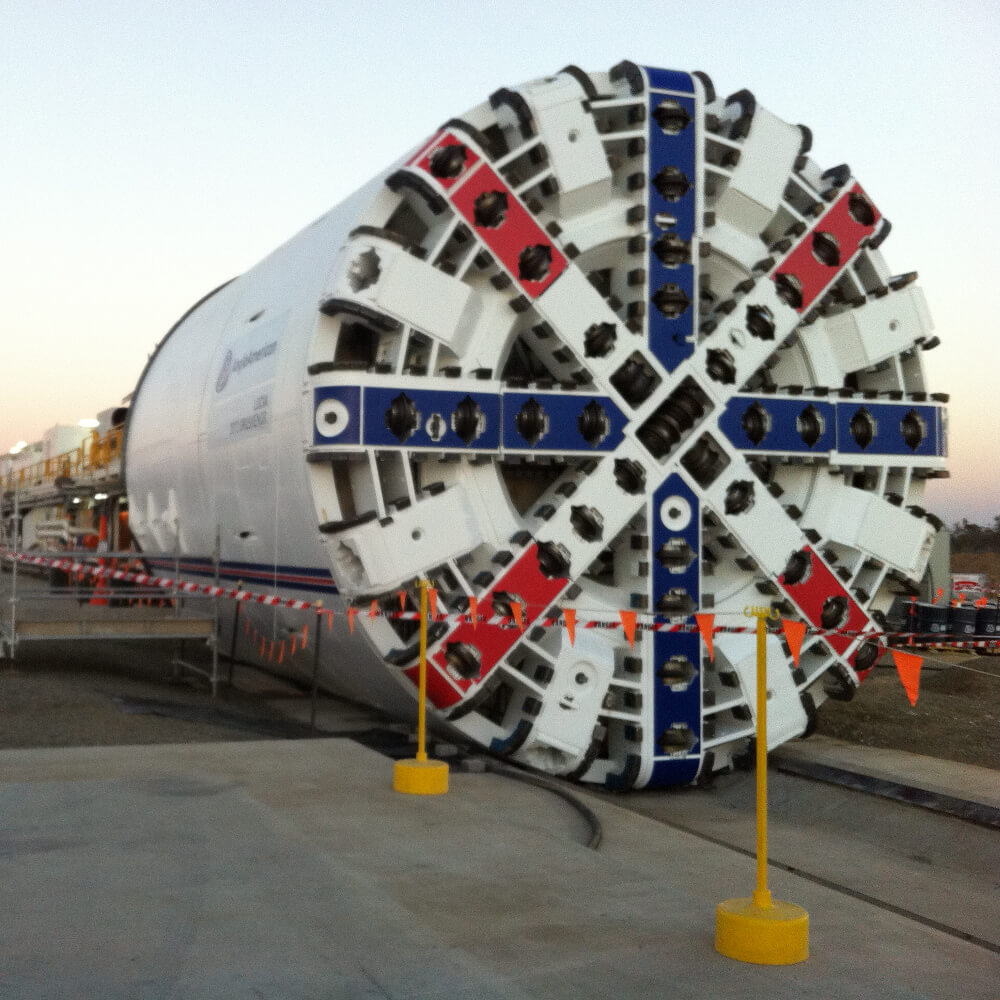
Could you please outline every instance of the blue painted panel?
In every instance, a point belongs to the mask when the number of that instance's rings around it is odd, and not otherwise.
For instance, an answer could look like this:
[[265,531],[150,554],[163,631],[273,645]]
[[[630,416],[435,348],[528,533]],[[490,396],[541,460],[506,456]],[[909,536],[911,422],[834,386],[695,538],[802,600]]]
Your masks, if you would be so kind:
[[[719,427],[736,449],[753,451],[772,451],[825,454],[835,449],[837,438],[837,418],[835,404],[820,399],[765,396],[735,396],[730,398],[719,420]],[[799,418],[811,407],[812,414],[818,418],[820,435],[811,446],[804,441],[798,427]],[[745,420],[761,412],[766,433],[756,444],[748,435]]]
[[[837,450],[845,454],[895,454],[907,456],[934,456],[943,454],[940,426],[940,412],[938,407],[905,403],[882,403],[853,401],[840,401],[837,405]],[[851,431],[851,422],[863,410],[874,423],[874,435],[867,445],[860,444]],[[908,419],[916,422],[922,436],[915,448],[904,438],[903,425]]]
[[665,787],[692,783],[697,776],[701,763],[701,757],[690,757],[675,759],[662,759],[654,761],[652,772],[646,787]]
[[[654,708],[653,753],[655,757],[667,756],[659,744],[661,734],[677,723],[687,726],[696,741],[687,754],[670,759],[679,761],[692,756],[700,759],[701,751],[702,680],[701,661],[701,637],[696,633],[669,633],[659,632],[654,634]],[[655,673],[674,656],[685,657],[696,669],[696,675],[684,690],[674,690],[660,679]]]
[[[653,636],[653,753],[656,758],[648,786],[654,786],[689,783],[696,777],[701,761],[702,672],[701,667],[701,637],[696,633],[655,632]],[[650,561],[652,573],[652,602],[654,611],[661,595],[673,589],[683,589],[690,597],[696,610],[700,607],[701,518],[698,498],[679,475],[668,476],[653,495]],[[685,755],[674,757],[664,756],[659,744],[661,733],[675,724],[687,726],[696,741]],[[683,656],[694,666],[695,675],[683,689],[674,690],[656,674],[672,656]],[[663,546],[670,548],[671,541],[682,548],[689,559],[686,565],[665,566],[657,556]],[[685,621],[693,623],[693,615]]]
[[[500,417],[500,398],[493,392],[471,392],[464,390],[426,390],[394,387],[370,386],[364,389],[364,444],[373,446],[388,447],[427,448],[482,451],[495,451],[499,445]],[[485,425],[477,437],[468,443],[454,431],[452,425],[457,406],[468,398],[477,404],[485,419]],[[402,441],[390,431],[386,423],[386,414],[399,396],[405,396],[416,408],[417,424],[411,435]]]
[[[503,393],[503,423],[502,438],[504,450],[517,451],[578,451],[599,453],[615,450],[622,440],[627,418],[609,397],[584,394],[519,391]],[[517,427],[517,419],[522,407],[532,399],[538,403],[547,418],[547,427],[542,437],[532,444],[523,437]],[[581,434],[579,424],[581,416],[588,405],[595,402],[601,407],[607,419],[608,431],[606,436],[592,446]]]
[[318,445],[360,445],[362,438],[361,411],[361,389],[357,386],[326,386],[315,388],[313,394],[313,414],[326,401],[336,401],[342,405],[340,413],[342,424],[331,425],[331,430],[338,429],[335,434],[321,434],[314,420],[313,433],[313,444]]
[[[697,607],[700,600],[699,570],[701,551],[701,540],[699,499],[681,476],[672,473],[656,490],[653,496],[651,546],[652,601],[654,610],[660,595],[676,588],[684,589]],[[676,546],[686,545],[691,555],[686,566],[665,566],[657,556],[663,546],[672,551],[671,541]],[[664,522],[665,517],[674,527],[669,527]],[[679,502],[674,503],[671,498],[677,498]]]
[[[696,303],[695,290],[695,269],[690,263],[670,269],[663,267],[653,253],[649,255],[649,301],[647,306],[648,316],[649,342],[652,352],[668,371],[673,371],[693,353],[695,345],[693,340]],[[669,318],[662,313],[655,303],[654,296],[666,284],[676,284],[687,295],[689,304],[684,313],[674,318]]]
[[643,67],[646,73],[650,89],[656,89],[678,91],[685,93],[693,93],[694,87],[691,76],[686,72],[654,67]]
[[[337,386],[314,389],[314,408],[332,399],[340,403],[344,430],[336,435],[322,435],[314,426],[314,445],[362,445],[385,448],[418,448],[481,451],[497,451],[502,446],[511,451],[602,453],[612,451],[621,443],[628,419],[610,397],[570,392],[520,391],[499,393],[458,390],[417,389],[410,386]],[[457,407],[467,399],[476,404],[485,422],[477,437],[468,443],[455,432],[453,425]],[[533,398],[541,406],[545,420],[544,434],[533,444],[523,437],[517,427],[517,418],[523,405]],[[387,427],[387,412],[403,396],[416,413],[416,422],[410,434],[402,441]],[[582,434],[579,421],[590,404],[599,405],[606,421],[606,435],[591,444]]]
[[[833,402],[811,397],[732,396],[719,419],[719,428],[736,448],[747,451],[800,453],[822,455],[837,451],[846,454],[891,454],[907,456],[940,456],[945,454],[941,407],[901,402],[875,402],[864,400],[840,400]],[[803,440],[798,421],[811,406],[814,417],[818,417],[821,433],[811,446]],[[871,442],[863,447],[851,432],[851,421],[862,410],[871,419]],[[764,424],[765,435],[755,442],[748,436],[754,416]],[[920,439],[914,448],[903,434],[904,421],[909,421],[910,428]]]
[[[668,371],[673,371],[694,352],[694,332],[697,308],[697,280],[694,253],[691,249],[691,260],[673,267],[666,267],[653,249],[663,234],[672,234],[689,244],[696,230],[697,185],[700,181],[696,165],[696,150],[698,119],[695,97],[673,96],[668,99],[682,105],[689,115],[690,122],[676,135],[667,134],[656,121],[655,112],[665,97],[652,92],[648,99],[648,191],[647,222],[649,237],[648,265],[648,321],[649,347]],[[668,283],[683,289],[689,304],[679,316],[669,318],[657,306],[655,300],[658,291]],[[670,201],[658,189],[656,182],[662,171],[675,167],[689,182],[688,190],[678,200]]]
[[[650,234],[656,234],[663,230],[652,221],[658,213],[665,213],[677,218],[676,224],[671,229],[685,239],[689,239],[695,230],[695,188],[699,180],[696,170],[696,146],[697,118],[694,98],[672,96],[668,99],[676,102],[686,109],[691,120],[689,124],[676,135],[666,134],[653,116],[656,109],[665,98],[661,95],[654,94],[649,96],[648,107],[649,178],[650,184]],[[677,200],[668,200],[658,189],[653,182],[662,169],[670,166],[678,168],[688,180],[690,186],[686,193]]]

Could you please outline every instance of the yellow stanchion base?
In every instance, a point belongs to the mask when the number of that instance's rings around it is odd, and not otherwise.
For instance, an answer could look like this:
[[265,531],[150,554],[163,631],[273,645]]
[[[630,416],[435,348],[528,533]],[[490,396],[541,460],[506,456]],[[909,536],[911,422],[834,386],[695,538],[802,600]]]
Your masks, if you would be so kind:
[[414,795],[434,795],[447,793],[449,770],[447,763],[435,760],[404,759],[396,762],[394,766],[393,787],[395,791]]
[[772,900],[769,906],[761,906],[751,898],[736,898],[723,901],[717,906],[715,947],[717,951],[729,958],[749,963],[773,965],[787,965],[804,961],[809,957],[808,938],[808,912],[795,904],[778,900]]

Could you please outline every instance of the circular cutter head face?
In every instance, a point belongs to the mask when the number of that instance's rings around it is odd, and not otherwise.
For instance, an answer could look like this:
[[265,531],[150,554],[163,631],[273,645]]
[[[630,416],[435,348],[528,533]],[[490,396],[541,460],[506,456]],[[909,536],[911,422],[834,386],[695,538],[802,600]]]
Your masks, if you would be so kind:
[[[882,650],[876,633],[893,596],[921,577],[936,529],[919,505],[925,479],[944,473],[944,400],[925,390],[921,355],[932,331],[923,296],[910,275],[892,276],[879,249],[890,225],[847,165],[826,168],[809,159],[810,130],[778,119],[746,92],[717,97],[707,76],[622,64],[605,73],[574,68],[507,90],[447,123],[350,207],[351,219],[329,257],[298,372],[308,486],[316,520],[294,530],[308,535],[346,601],[387,614],[356,617],[382,669],[407,693],[417,682],[417,623],[392,611],[417,608],[416,579],[428,578],[436,591],[438,616],[428,634],[428,692],[435,714],[481,745],[541,769],[619,788],[689,782],[744,753],[755,726],[753,625],[743,609],[763,603],[809,628],[796,663],[778,632],[767,637],[770,746],[809,730],[825,696],[848,697]],[[704,613],[716,627],[711,652],[694,619]],[[620,612],[639,623],[630,643]]]

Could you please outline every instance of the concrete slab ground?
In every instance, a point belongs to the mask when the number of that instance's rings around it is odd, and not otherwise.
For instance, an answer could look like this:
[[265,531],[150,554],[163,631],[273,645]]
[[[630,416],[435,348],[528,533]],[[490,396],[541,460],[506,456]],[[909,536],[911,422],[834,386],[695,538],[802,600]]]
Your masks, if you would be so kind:
[[0,996],[20,998],[330,998],[647,997],[696,998],[995,998],[1000,990],[1000,953],[788,870],[771,870],[772,891],[810,911],[812,955],[804,964],[780,968],[745,965],[723,958],[713,950],[714,905],[750,891],[753,863],[736,849],[588,796],[604,827],[604,841],[596,852],[584,846],[589,830],[570,804],[544,790],[494,774],[453,774],[451,792],[441,797],[410,797],[391,791],[391,761],[347,739],[0,752],[0,900],[5,918]]
[[1000,775],[994,769],[959,763],[939,758],[882,748],[873,754],[872,748],[849,743],[816,734],[807,740],[792,740],[773,753],[772,760],[807,762],[931,792],[940,795],[980,804],[994,810],[1000,810]]
[[[994,829],[878,795],[785,773],[781,764],[768,768],[768,857],[772,868],[780,869],[960,939],[977,942],[1000,955],[1000,834]],[[755,774],[737,772],[718,776],[711,789],[681,788],[616,797],[618,805],[729,849],[750,861],[755,857]]]

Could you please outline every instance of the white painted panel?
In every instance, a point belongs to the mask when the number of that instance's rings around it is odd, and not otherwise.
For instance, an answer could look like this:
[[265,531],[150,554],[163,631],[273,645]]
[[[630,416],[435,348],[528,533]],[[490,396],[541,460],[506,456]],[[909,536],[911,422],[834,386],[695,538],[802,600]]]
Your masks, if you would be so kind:
[[817,480],[815,489],[801,520],[802,526],[814,528],[831,541],[853,547],[911,576],[919,577],[931,547],[934,531],[929,523],[890,503],[879,495],[845,486],[831,477],[822,477]]
[[828,352],[836,358],[845,373],[868,367],[910,348],[917,338],[930,336],[932,326],[922,288],[911,286],[877,299],[869,299],[863,308],[851,310],[822,321],[820,328],[829,345]]
[[[768,634],[765,645],[767,682],[767,746],[769,750],[802,733],[806,729],[807,719],[778,635]],[[757,720],[756,699],[756,635],[720,634],[715,637],[715,648],[731,665],[738,676],[755,724]]]
[[439,564],[475,548],[483,539],[483,533],[463,488],[453,487],[438,495],[424,499],[402,511],[392,512],[393,524],[384,527],[377,519],[338,535],[337,539],[350,547],[363,565],[368,589],[379,591],[410,583],[430,565]]
[[561,214],[572,214],[604,201],[610,192],[611,176],[606,153],[593,116],[584,111],[583,102],[585,97],[578,82],[571,77],[562,76],[555,79],[525,86],[520,90],[532,110],[536,126],[546,147],[550,167],[559,184],[559,201]]
[[758,234],[764,229],[780,203],[789,173],[792,168],[802,141],[801,133],[797,127],[783,122],[764,109],[757,109],[750,132],[741,147],[741,155],[728,186],[715,203],[715,211],[718,217],[749,233]]
[[[770,495],[765,487],[747,467],[740,468],[738,461],[732,463],[705,494],[706,501],[712,506],[746,551],[753,556],[770,575],[776,576],[783,572],[790,553],[802,547],[803,541],[800,527],[787,517],[779,501]],[[725,514],[727,489],[736,481],[751,483],[753,490],[753,503],[747,510],[734,514]]]
[[606,637],[582,630],[576,636],[574,645],[570,644],[564,631],[559,658],[555,665],[555,676],[543,702],[542,710],[535,720],[530,740],[520,755],[530,762],[534,760],[533,747],[543,754],[546,747],[551,747],[581,759],[588,749],[593,738],[594,720],[600,710],[613,673],[613,645]]
[[389,257],[381,247],[379,253],[384,265],[383,273],[375,287],[375,301],[379,309],[406,324],[432,335],[459,353],[464,349],[466,337],[472,328],[465,313],[473,305],[472,290],[469,286],[405,252],[400,251]]

